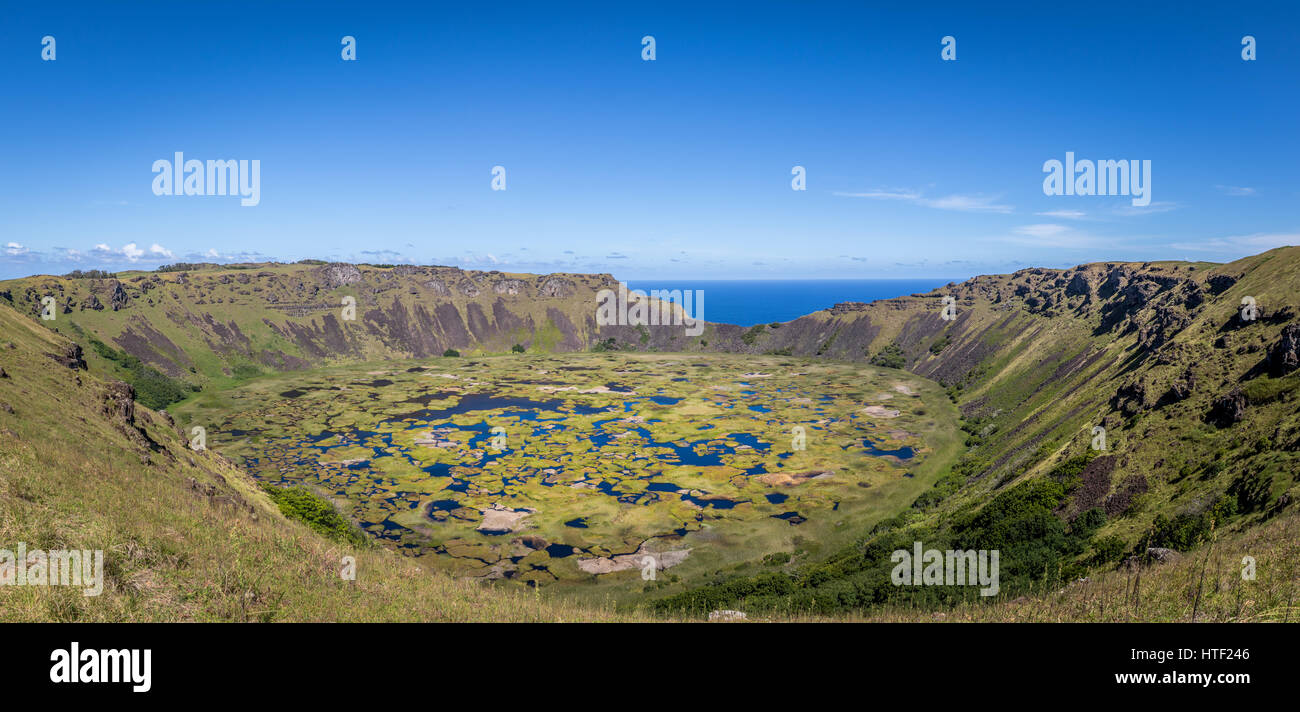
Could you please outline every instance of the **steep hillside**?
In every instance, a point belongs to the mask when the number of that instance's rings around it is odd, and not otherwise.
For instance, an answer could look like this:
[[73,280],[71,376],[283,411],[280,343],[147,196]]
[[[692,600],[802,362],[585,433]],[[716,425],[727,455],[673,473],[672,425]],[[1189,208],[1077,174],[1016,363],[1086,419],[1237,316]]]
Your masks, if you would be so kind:
[[[35,317],[43,312],[46,298],[53,298],[53,319],[43,323],[82,343],[93,359],[106,349],[92,348],[91,339],[134,357],[176,380],[196,384],[271,371],[296,370],[333,362],[438,356],[448,349],[505,352],[517,344],[540,351],[585,350],[594,321],[595,291],[615,283],[608,275],[530,275],[468,271],[452,267],[376,266],[311,262],[298,264],[190,265],[158,272],[68,277],[37,276],[0,283],[0,302]],[[347,314],[347,297],[356,306]]]
[[[104,551],[104,587],[101,596],[83,596],[81,587],[0,585],[0,621],[274,620],[609,620],[616,616],[598,607],[579,608],[434,574],[386,550],[332,540],[285,516],[248,477],[213,452],[191,450],[166,415],[135,404],[127,384],[102,380],[87,370],[79,347],[0,304],[0,549],[14,552],[22,541],[28,550],[86,549]],[[342,579],[343,556],[356,556],[356,580]]]
[[[888,553],[918,540],[962,548],[1001,548],[1007,595],[1018,595],[1116,566],[1120,560],[1146,561],[1149,549],[1193,550],[1219,537],[1237,536],[1286,513],[1300,492],[1300,372],[1300,324],[1300,248],[1283,248],[1225,265],[1170,263],[1086,265],[1068,270],[1030,269],[1006,276],[981,277],[928,294],[863,305],[843,305],[765,331],[747,348],[859,358],[904,367],[942,382],[962,409],[969,451],[947,476],[898,516],[824,564],[788,571],[789,577],[741,580],[673,597],[665,608],[751,604],[824,611],[867,606],[934,607],[966,599],[890,587]],[[941,319],[942,296],[956,297],[956,320]],[[1242,319],[1243,304],[1255,306],[1252,319]]]

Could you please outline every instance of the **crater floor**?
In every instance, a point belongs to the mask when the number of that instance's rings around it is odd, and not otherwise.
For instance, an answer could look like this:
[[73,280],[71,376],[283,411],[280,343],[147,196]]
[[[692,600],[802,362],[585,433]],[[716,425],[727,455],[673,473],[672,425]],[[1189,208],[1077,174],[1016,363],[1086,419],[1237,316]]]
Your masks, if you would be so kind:
[[183,421],[206,428],[208,446],[233,459],[265,483],[306,486],[333,499],[369,533],[436,568],[463,575],[513,579],[536,585],[585,582],[687,576],[755,563],[768,553],[787,552],[798,558],[861,536],[870,524],[909,506],[956,450],[956,412],[937,385],[903,371],[785,357],[617,353],[445,358],[330,368],[258,378],[224,392],[204,394],[176,410]]

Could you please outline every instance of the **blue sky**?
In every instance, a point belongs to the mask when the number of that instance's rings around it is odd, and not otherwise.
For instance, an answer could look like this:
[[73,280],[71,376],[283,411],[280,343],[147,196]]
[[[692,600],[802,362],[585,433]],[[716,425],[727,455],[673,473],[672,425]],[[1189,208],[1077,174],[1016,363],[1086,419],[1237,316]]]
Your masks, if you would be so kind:
[[[966,277],[976,274],[1104,260],[1188,259],[1226,261],[1300,240],[1300,48],[1300,12],[1293,3],[1093,3],[1077,8],[1048,3],[953,3],[705,3],[51,2],[6,7],[0,20],[0,156],[0,277],[94,268],[123,269],[179,261],[327,259],[438,264],[511,271],[600,271],[626,279]],[[1136,209],[1125,196],[1044,196],[1042,165],[1071,151],[1085,158],[1151,160],[1151,206]],[[229,196],[154,196],[152,164],[179,151],[188,158],[260,160],[261,201],[252,208]],[[791,168],[805,166],[808,190],[791,190]],[[357,61],[340,58],[344,35],[357,38]],[[957,61],[940,59],[944,35],[956,37]],[[1257,61],[1240,58],[1245,34],[1257,38]],[[656,37],[656,61],[642,61],[642,36]],[[507,190],[490,190],[495,165],[506,168]],[[40,59],[45,35],[56,38],[56,61]]]

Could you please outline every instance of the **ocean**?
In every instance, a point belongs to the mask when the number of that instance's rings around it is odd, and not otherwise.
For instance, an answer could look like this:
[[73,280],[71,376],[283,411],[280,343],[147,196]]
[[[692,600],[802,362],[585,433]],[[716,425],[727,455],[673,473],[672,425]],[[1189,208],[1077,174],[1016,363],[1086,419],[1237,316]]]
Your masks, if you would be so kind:
[[628,280],[628,289],[655,290],[702,290],[704,294],[704,320],[711,322],[750,326],[760,323],[783,322],[829,307],[838,302],[853,301],[868,302],[930,291],[954,280],[939,279],[880,279],[876,280],[706,280],[692,281],[670,280]]

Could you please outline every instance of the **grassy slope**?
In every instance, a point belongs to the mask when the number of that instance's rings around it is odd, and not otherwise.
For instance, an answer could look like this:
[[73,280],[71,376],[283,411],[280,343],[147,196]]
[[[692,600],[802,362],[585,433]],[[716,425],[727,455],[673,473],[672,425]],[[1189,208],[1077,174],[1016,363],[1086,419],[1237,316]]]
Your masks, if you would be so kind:
[[[285,520],[246,476],[214,453],[189,451],[179,434],[156,414],[137,406],[136,421],[161,448],[142,452],[104,410],[104,383],[88,372],[69,370],[41,354],[62,351],[67,342],[7,307],[0,306],[0,364],[11,377],[0,380],[0,399],[16,412],[0,411],[0,548],[14,549],[21,540],[31,549],[102,549],[105,553],[105,591],[96,598],[66,587],[0,587],[0,620],[164,621],[259,620],[484,620],[509,621],[616,620],[627,618],[596,606],[576,606],[431,574],[410,561],[378,548],[354,550],[323,538],[301,524]],[[338,575],[342,555],[357,557],[357,580],[349,583]],[[189,479],[218,488],[214,499],[190,488]]]

